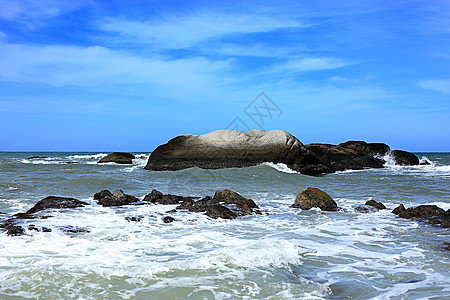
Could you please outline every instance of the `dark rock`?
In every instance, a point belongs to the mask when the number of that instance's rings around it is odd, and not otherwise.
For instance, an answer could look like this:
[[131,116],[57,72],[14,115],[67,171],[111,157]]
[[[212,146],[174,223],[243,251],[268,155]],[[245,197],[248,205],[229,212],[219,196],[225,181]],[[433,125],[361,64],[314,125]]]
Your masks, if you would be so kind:
[[[262,213],[254,208],[259,208],[254,201],[250,199],[247,199],[235,192],[225,189],[216,191],[214,197],[207,196],[197,201],[190,199],[185,200],[175,209],[186,209],[192,212],[206,212],[206,215],[215,218],[222,218],[222,216],[227,219],[256,213],[257,215]],[[225,209],[221,208],[225,206]]]
[[34,205],[31,209],[26,212],[28,214],[32,214],[42,210],[49,209],[75,208],[80,207],[84,207],[85,205],[89,205],[88,203],[80,201],[76,199],[63,197],[50,196],[41,200]]
[[372,206],[378,209],[386,209],[385,205],[383,203],[375,201],[376,200],[370,200],[365,203],[365,205],[367,205]]
[[52,229],[51,228],[43,227],[41,229],[42,232],[52,232]]
[[403,214],[406,210],[406,209],[403,204],[400,204],[399,206],[395,208],[392,212],[393,214],[398,215]]
[[450,243],[447,242],[443,243],[447,246],[444,248],[448,251],[450,251]]
[[169,194],[164,195],[160,192],[156,190],[152,190],[151,194],[146,195],[143,200],[148,202],[160,204],[165,205],[172,205],[179,204],[187,200],[192,200],[192,197],[187,197]]
[[140,201],[138,198],[124,193],[122,190],[116,190],[111,196],[107,196],[98,200],[98,204],[103,206],[105,207],[118,206],[129,205],[136,202]]
[[314,207],[317,207],[324,211],[337,211],[338,209],[336,202],[326,193],[319,189],[310,187],[298,194],[293,205],[291,207],[297,208],[301,208],[303,210],[308,210]]
[[37,231],[39,232],[40,231],[39,228],[37,228],[34,224],[30,224],[28,227],[28,230]]
[[125,221],[126,220],[129,222],[140,222],[142,219],[142,217],[125,217]]
[[61,228],[61,229],[63,232],[72,233],[89,233],[91,230],[87,228],[75,226],[68,225]]
[[166,223],[170,223],[175,221],[176,220],[172,217],[170,216],[166,216],[163,218],[163,222]]
[[155,189],[154,188],[151,192],[144,197],[143,201],[145,201],[153,203],[159,203],[157,202],[161,200],[164,195],[162,192],[158,191]]
[[379,209],[373,206],[367,205],[359,205],[354,207],[355,210],[361,213],[370,213],[377,212]]
[[415,207],[406,209],[406,210],[399,213],[398,215],[403,218],[409,219],[414,218],[423,219],[441,215],[445,213],[445,211],[435,205],[422,205]]
[[103,190],[99,192],[95,194],[94,194],[93,198],[94,200],[98,200],[103,198],[110,197],[113,195],[109,190]]
[[222,205],[212,205],[210,206],[209,206],[206,212],[206,215],[210,217],[215,219],[219,218],[228,219],[233,219],[237,217],[238,215],[228,208]]
[[393,210],[393,213],[403,218],[410,219],[417,219],[426,221],[432,225],[437,225],[446,228],[450,228],[450,209],[446,211],[440,208],[435,205],[421,205],[416,207],[405,209],[402,203],[400,206]]
[[28,159],[45,159],[49,157],[44,156],[32,156],[27,158]]
[[7,227],[7,231],[6,234],[12,236],[18,236],[25,235],[25,229],[24,231],[23,227],[16,225],[12,225]]
[[135,157],[133,154],[120,152],[114,152],[99,160],[98,163],[104,163],[113,162],[119,164],[132,164],[132,160],[136,158]]
[[417,156],[412,153],[400,150],[394,150],[390,152],[396,164],[401,165],[419,165],[419,160]]
[[279,130],[266,131],[258,130],[252,130],[246,133],[232,130],[220,130],[202,135],[183,135],[173,138],[165,144],[157,147],[150,156],[145,169],[160,171],[167,170],[172,171],[195,167],[209,169],[230,168],[235,167],[239,168],[253,166],[266,162],[283,163],[292,169],[307,175],[316,175],[333,172],[329,165],[321,161],[314,153],[310,151],[295,137],[285,131]]
[[384,156],[390,149],[388,145],[381,143],[367,143],[363,141],[349,141],[338,145],[326,144],[312,144],[306,145],[307,149],[313,152],[321,159],[332,166],[335,170],[340,171],[351,169],[356,170],[367,168],[383,168],[385,162],[380,157]]
[[175,208],[177,209],[181,209],[179,210],[185,209],[189,210],[190,208],[195,202],[193,199],[187,199],[183,201],[180,205]]
[[18,213],[13,215],[13,218],[20,219],[33,219],[37,218],[37,217],[29,213]]

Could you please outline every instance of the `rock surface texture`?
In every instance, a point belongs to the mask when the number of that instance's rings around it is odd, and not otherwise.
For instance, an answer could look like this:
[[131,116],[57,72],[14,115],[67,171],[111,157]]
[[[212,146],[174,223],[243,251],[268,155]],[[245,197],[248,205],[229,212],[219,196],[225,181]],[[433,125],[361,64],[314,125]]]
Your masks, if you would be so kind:
[[139,198],[129,195],[125,194],[122,190],[117,190],[113,193],[112,193],[107,190],[104,190],[94,195],[94,199],[98,198],[98,204],[104,206],[104,207],[119,206],[127,205],[140,201]]
[[188,134],[175,137],[165,144],[161,145],[154,150],[149,158],[145,169],[158,171],[167,170],[173,171],[193,167],[212,169],[254,166],[265,162],[284,163],[290,168],[303,174],[316,175],[333,171],[328,164],[322,162],[315,154],[310,151],[295,137],[285,131],[279,130],[266,131],[258,130],[252,130],[246,133],[232,130],[219,130],[203,135],[192,135]]
[[111,162],[119,164],[132,164],[132,160],[136,158],[135,157],[133,154],[120,152],[115,152],[113,153],[112,153],[99,160],[98,163],[107,163]]
[[174,171],[192,167],[211,169],[254,166],[265,162],[284,163],[290,168],[305,175],[317,175],[350,169],[383,168],[385,163],[383,157],[389,155],[398,165],[419,165],[419,160],[414,154],[399,150],[391,150],[388,145],[381,143],[367,143],[363,141],[349,141],[338,145],[326,144],[310,144],[305,146],[294,136],[283,130],[264,131],[260,130],[250,130],[248,133],[230,130],[219,130],[202,135],[181,135],[172,139],[165,144],[159,146],[152,152],[144,169],[160,171]]
[[82,207],[86,205],[90,205],[88,203],[77,200],[78,199],[63,197],[49,196],[45,198],[36,203],[33,207],[26,212],[26,214],[32,214],[42,210],[48,209],[52,209],[73,208]]
[[298,194],[293,205],[290,207],[296,208],[300,208],[303,210],[308,210],[314,207],[319,208],[324,211],[337,211],[338,207],[336,203],[328,194],[321,190],[317,188],[312,188],[310,187]]
[[450,209],[446,211],[443,209],[435,205],[422,205],[406,209],[402,203],[391,212],[402,218],[409,219],[417,219],[421,220],[426,221],[430,224],[448,228],[450,227]]

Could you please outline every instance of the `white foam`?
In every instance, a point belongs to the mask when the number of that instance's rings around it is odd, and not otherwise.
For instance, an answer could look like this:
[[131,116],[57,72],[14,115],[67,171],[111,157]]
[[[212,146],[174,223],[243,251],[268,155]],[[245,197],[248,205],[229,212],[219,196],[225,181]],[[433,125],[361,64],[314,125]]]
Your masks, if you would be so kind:
[[289,168],[286,164],[282,163],[275,163],[277,164],[270,162],[266,162],[262,164],[265,165],[266,165],[275,169],[278,171],[285,173],[295,173],[299,174],[300,173],[296,171]]

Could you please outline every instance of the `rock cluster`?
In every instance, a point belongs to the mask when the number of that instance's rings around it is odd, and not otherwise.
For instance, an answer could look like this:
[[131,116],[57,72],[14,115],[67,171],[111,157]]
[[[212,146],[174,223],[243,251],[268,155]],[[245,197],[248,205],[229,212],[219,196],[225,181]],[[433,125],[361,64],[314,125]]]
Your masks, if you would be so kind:
[[202,135],[193,135],[189,134],[181,135],[170,140],[165,144],[159,146],[152,152],[144,169],[160,171],[165,170],[174,171],[192,167],[197,167],[207,169],[212,169],[253,166],[264,162],[283,163],[292,169],[306,175],[317,175],[350,169],[377,168],[383,168],[385,161],[381,158],[389,153],[399,165],[419,165],[419,160],[414,154],[399,150],[391,150],[388,145],[381,143],[367,143],[363,141],[349,141],[338,145],[324,144],[310,144],[305,146],[294,136],[283,130],[264,131],[260,130],[250,130],[248,133],[230,130],[219,130]]
[[406,209],[403,204],[398,205],[392,212],[402,218],[409,219],[416,219],[421,220],[433,225],[438,225],[445,228],[450,228],[450,209],[446,211],[443,209],[435,205],[422,205],[415,207],[413,207]]

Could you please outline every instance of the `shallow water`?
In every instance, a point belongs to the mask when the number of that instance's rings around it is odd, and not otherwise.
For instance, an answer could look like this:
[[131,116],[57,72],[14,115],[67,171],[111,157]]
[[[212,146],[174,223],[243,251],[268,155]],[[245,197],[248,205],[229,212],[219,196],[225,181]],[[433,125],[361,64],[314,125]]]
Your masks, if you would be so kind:
[[[450,154],[440,153],[417,154],[431,159],[432,165],[408,167],[388,165],[383,169],[341,172],[320,177],[310,177],[295,173],[282,165],[266,164],[243,169],[204,170],[195,168],[174,172],[156,172],[142,169],[149,154],[139,153],[133,165],[95,164],[106,153],[0,153],[0,211],[9,214],[26,211],[39,200],[50,195],[74,197],[92,204],[84,208],[38,213],[54,217],[40,220],[24,220],[24,224],[54,228],[51,233],[28,231],[26,236],[11,237],[0,231],[0,299],[36,298],[159,299],[369,299],[444,299],[450,295],[449,252],[444,250],[444,242],[450,242],[450,235],[448,230],[398,218],[389,212],[402,202],[407,207],[423,204],[435,204],[445,209],[450,209]],[[166,225],[162,220],[174,206],[148,205],[106,208],[97,205],[92,198],[93,194],[104,189],[122,189],[125,193],[142,197],[155,188],[162,192],[190,196],[213,195],[216,189],[228,188],[254,200],[265,214],[230,220],[213,220],[202,214],[181,211],[171,214],[177,221]],[[333,197],[344,212],[303,211],[290,208],[297,194],[309,186],[321,188]],[[383,202],[389,209],[368,214],[359,213],[353,208],[371,199]],[[65,233],[61,229],[68,225],[89,228],[90,233]],[[142,217],[141,222],[128,222],[125,217]],[[32,155],[48,156],[41,159],[26,159]]]

